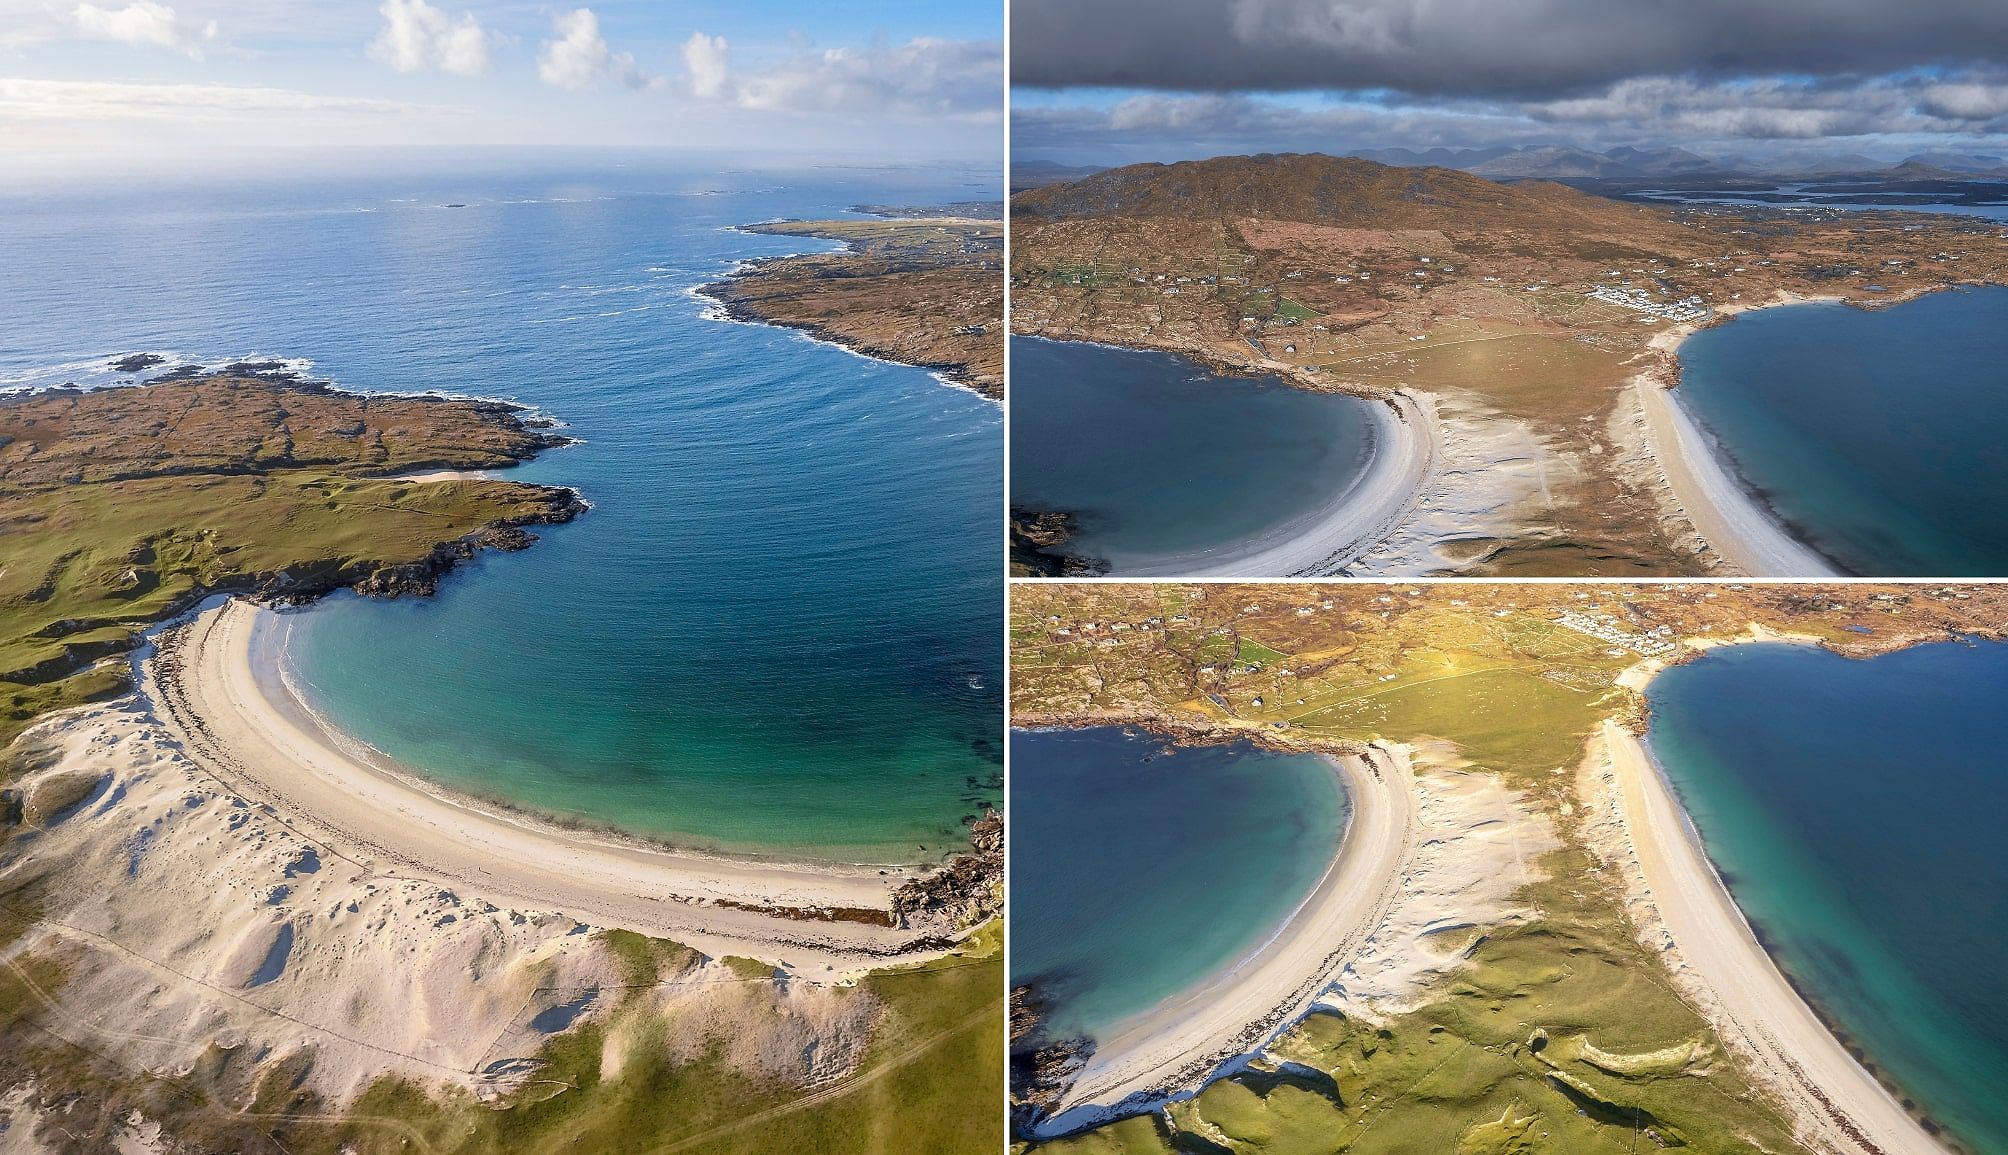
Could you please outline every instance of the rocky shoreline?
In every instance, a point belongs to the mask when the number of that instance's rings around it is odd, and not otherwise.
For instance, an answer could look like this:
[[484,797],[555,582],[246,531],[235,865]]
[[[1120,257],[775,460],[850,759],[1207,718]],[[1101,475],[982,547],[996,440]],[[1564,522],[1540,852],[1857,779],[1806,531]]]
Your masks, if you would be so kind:
[[737,227],[742,232],[841,241],[844,249],[743,260],[728,277],[693,290],[700,298],[713,302],[721,319],[789,328],[871,358],[925,369],[947,383],[999,402],[1004,394],[1002,222],[950,214],[951,205],[868,221],[771,221]]
[[714,303],[721,318],[740,323],[765,325],[802,332],[817,340],[836,345],[870,358],[922,369],[937,375],[949,383],[994,401],[1001,401],[1003,394],[1002,384],[977,379],[966,362],[907,359],[869,341],[838,331],[819,321],[788,319],[758,308],[736,292],[736,282],[743,278],[757,277],[766,266],[796,259],[788,257],[754,259],[725,280],[704,285],[694,290],[698,295]]
[[1093,577],[1106,575],[1111,567],[1100,559],[1069,554],[1060,549],[1078,533],[1078,515],[1073,512],[1012,506],[1008,524],[1010,564],[1012,576],[1063,577]]

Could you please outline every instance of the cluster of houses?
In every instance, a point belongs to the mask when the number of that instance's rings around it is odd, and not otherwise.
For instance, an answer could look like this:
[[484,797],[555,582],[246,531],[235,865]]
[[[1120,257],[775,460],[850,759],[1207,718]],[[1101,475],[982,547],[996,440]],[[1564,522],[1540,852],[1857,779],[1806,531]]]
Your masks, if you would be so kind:
[[1664,301],[1655,298],[1644,289],[1601,284],[1588,294],[1590,299],[1622,307],[1677,323],[1702,320],[1709,315],[1709,311],[1698,294],[1675,301]]
[[1678,645],[1670,639],[1673,627],[1663,626],[1651,633],[1642,633],[1629,629],[1608,615],[1566,609],[1554,620],[1562,626],[1611,645],[1614,657],[1618,652],[1627,651],[1647,658],[1672,653]]

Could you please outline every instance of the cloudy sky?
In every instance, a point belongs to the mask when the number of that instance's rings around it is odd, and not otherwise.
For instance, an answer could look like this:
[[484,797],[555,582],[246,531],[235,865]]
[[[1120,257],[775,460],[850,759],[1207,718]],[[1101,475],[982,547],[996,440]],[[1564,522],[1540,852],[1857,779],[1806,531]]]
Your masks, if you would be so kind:
[[0,0],[0,167],[44,157],[173,154],[294,144],[384,146],[649,145],[922,155],[934,152],[995,155],[1001,137],[1002,17],[1000,0],[759,0],[557,0]]
[[1346,151],[1360,148],[1552,144],[1596,147],[1679,145],[1709,154],[1861,153],[1894,160],[1919,151],[2008,152],[2008,0],[1014,0],[1011,33],[1013,156],[1085,163],[1163,160],[1261,150]]

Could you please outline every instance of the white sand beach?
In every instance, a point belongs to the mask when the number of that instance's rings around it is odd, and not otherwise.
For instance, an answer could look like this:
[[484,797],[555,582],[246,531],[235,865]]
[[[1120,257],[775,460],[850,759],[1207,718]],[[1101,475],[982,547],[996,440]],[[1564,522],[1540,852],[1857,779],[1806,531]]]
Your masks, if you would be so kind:
[[1146,566],[1124,570],[1119,576],[1143,578],[1163,576],[1278,578],[1337,574],[1388,539],[1414,511],[1436,471],[1442,453],[1435,416],[1427,399],[1399,392],[1386,401],[1365,401],[1374,430],[1373,453],[1365,472],[1335,492],[1316,513],[1249,541],[1155,561]]
[[[1835,575],[1837,571],[1827,559],[1790,535],[1760,503],[1738,483],[1680,401],[1675,390],[1649,370],[1633,377],[1632,384],[1643,409],[1647,431],[1664,477],[1683,513],[1711,548],[1744,576],[1813,579]],[[1699,328],[1692,324],[1673,326],[1657,334],[1648,345],[1652,350],[1671,356]],[[1749,309],[1744,306],[1724,306],[1717,312],[1726,317]],[[1776,304],[1795,303],[1805,298],[1789,297]]]
[[[943,953],[941,931],[799,920],[723,902],[886,907],[890,890],[912,872],[770,864],[660,852],[486,812],[368,766],[275,699],[252,659],[254,635],[278,615],[239,601],[204,608],[140,658],[140,692],[44,717],[11,748],[25,815],[0,854],[0,890],[33,895],[38,918],[0,950],[0,967],[28,984],[48,1033],[137,1069],[177,1077],[216,1053],[243,1055],[247,1072],[281,1068],[338,1107],[387,1074],[497,1096],[536,1080],[541,1050],[554,1034],[642,1002],[656,1017],[633,1019],[607,1042],[605,1070],[616,1073],[630,1050],[665,1046],[692,1057],[717,1043],[729,1068],[789,1086],[820,1086],[856,1068],[874,1036],[883,1006],[855,977],[866,970]],[[670,981],[630,992],[636,949],[658,953]],[[60,990],[36,986],[29,961],[63,968]],[[600,933],[615,929],[675,940],[690,952]],[[747,958],[778,968],[768,979]]]
[[[1661,951],[1682,990],[1788,1109],[1799,1125],[1801,1139],[1814,1149],[1853,1155],[1949,1155],[1944,1147],[1904,1110],[1900,1102],[1852,1057],[1801,998],[1763,948],[1703,850],[1699,836],[1642,741],[1615,721],[1606,723],[1587,765],[1606,776],[1606,805],[1617,810],[1623,839],[1605,850],[1619,855],[1634,897],[1634,915],[1648,944]],[[1640,686],[1652,671],[1644,669],[1631,680]]]
[[781,916],[760,908],[889,910],[892,890],[919,873],[918,869],[763,862],[660,849],[562,828],[454,796],[379,764],[313,718],[275,677],[276,658],[258,651],[282,615],[234,598],[162,633],[159,654],[143,663],[142,692],[165,727],[204,771],[249,803],[268,807],[335,856],[378,874],[424,878],[500,904],[562,912],[583,922],[671,938],[711,955],[744,954],[815,978],[851,975],[903,955],[942,928],[902,928]]
[[1430,936],[1507,917],[1507,896],[1527,880],[1533,858],[1553,844],[1551,831],[1491,776],[1431,766],[1418,770],[1406,746],[1374,744],[1361,754],[1332,758],[1348,792],[1349,821],[1339,852],[1310,894],[1276,932],[1206,980],[1099,1036],[1095,1051],[1052,1114],[1037,1125],[1039,1135],[1058,1135],[1194,1093],[1212,1079],[1232,1071],[1319,1005],[1369,1017],[1397,1011],[1431,974],[1456,963],[1458,955],[1432,948]]

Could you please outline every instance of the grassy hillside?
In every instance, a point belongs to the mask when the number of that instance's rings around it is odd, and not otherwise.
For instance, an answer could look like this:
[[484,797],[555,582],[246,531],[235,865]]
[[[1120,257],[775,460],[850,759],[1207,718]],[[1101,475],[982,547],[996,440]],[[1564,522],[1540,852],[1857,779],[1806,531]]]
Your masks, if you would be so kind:
[[283,597],[307,597],[349,584],[386,595],[427,590],[439,571],[476,547],[519,548],[533,539],[516,527],[566,520],[580,508],[569,491],[487,479],[416,483],[385,478],[413,470],[494,468],[513,464],[563,439],[528,426],[517,408],[490,402],[363,396],[266,374],[245,372],[178,379],[133,388],[36,394],[0,400],[0,686],[0,746],[10,741],[36,714],[119,691],[125,678],[118,664],[93,664],[126,652],[143,629],[216,591],[256,590]]

